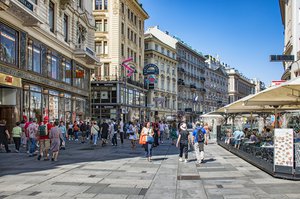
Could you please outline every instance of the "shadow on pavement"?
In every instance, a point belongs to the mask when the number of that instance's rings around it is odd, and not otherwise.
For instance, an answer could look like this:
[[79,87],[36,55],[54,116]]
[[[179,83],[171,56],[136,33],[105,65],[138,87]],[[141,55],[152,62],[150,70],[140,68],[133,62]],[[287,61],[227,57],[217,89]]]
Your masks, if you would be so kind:
[[[107,145],[103,147],[99,145],[94,146],[89,143],[82,144],[77,142],[72,141],[68,142],[66,146],[66,150],[61,150],[59,154],[58,161],[56,162],[40,160],[40,161],[37,160],[37,156],[29,157],[24,148],[22,148],[20,153],[6,153],[2,150],[0,153],[0,177],[7,175],[22,174],[26,175],[26,173],[31,172],[35,172],[44,171],[56,168],[61,166],[72,165],[77,163],[81,163],[99,161],[112,161],[131,158],[135,158],[140,157],[140,161],[143,161],[145,155],[145,151],[141,145],[137,145],[136,149],[132,150],[129,140],[124,140],[124,144],[116,146]],[[173,155],[178,154],[178,149],[169,142],[165,142],[164,144],[161,144],[157,147],[153,148],[153,161],[163,161],[168,159],[160,156],[167,155]],[[10,149],[14,152],[14,145],[10,145]],[[40,173],[36,175],[41,175]]]

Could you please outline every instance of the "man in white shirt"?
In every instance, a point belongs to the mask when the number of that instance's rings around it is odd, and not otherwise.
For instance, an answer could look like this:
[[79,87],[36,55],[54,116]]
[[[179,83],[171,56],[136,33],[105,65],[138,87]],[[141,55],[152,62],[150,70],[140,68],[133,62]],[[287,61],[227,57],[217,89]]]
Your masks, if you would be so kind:
[[121,144],[123,144],[124,138],[124,124],[121,118],[120,119],[119,126],[119,130],[120,136]]
[[112,144],[113,146],[117,146],[117,136],[118,128],[116,123],[114,119],[113,118],[110,126],[111,135],[112,139]]
[[164,136],[165,126],[164,122],[160,121],[159,124],[160,138],[160,142],[163,143]]

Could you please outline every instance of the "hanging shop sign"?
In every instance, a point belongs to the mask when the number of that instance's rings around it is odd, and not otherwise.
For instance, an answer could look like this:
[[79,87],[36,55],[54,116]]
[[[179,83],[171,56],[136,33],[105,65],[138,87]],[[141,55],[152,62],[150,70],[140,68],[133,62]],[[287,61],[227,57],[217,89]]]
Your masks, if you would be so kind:
[[13,76],[0,73],[0,84],[6,85],[10,86],[17,87],[21,88],[22,87],[21,78],[18,78]]
[[159,73],[159,68],[154,64],[148,64],[144,67],[143,71],[143,75],[158,75]]

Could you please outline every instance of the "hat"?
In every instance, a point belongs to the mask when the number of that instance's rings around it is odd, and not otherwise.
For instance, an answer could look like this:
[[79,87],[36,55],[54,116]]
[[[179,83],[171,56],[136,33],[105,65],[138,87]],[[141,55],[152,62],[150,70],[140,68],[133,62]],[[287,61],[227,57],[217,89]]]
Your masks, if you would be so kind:
[[49,120],[48,116],[45,116],[44,119],[44,121],[48,121]]
[[188,130],[187,129],[186,123],[183,123],[180,125],[180,129],[186,131],[184,130]]

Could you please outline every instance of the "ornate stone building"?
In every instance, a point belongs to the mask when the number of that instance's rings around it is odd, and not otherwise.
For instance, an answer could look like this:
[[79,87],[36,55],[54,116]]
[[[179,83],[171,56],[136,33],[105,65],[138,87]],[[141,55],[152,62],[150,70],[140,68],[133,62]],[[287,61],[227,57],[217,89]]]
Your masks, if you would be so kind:
[[[127,121],[139,119],[143,120],[145,117],[145,101],[146,91],[144,88],[144,78],[142,73],[144,61],[144,22],[149,16],[140,3],[136,0],[93,0],[93,14],[96,21],[95,46],[96,53],[103,63],[93,72],[92,91],[92,113],[93,117],[107,118],[113,118],[117,119],[120,117]],[[132,76],[128,77],[127,69],[121,64],[126,60],[132,60],[125,63],[134,72]]]
[[187,122],[193,122],[197,120],[204,110],[204,102],[205,98],[206,90],[204,86],[205,80],[205,62],[206,58],[199,52],[195,50],[190,46],[185,43],[181,40],[177,38],[178,42],[176,47],[178,64],[178,94],[177,92],[178,100],[178,117],[184,116]]
[[168,32],[163,32],[156,26],[148,29],[145,33],[145,66],[148,64],[155,64],[159,69],[159,75],[156,76],[156,81],[154,89],[149,89],[147,96],[148,104],[147,119],[148,117],[150,122],[162,120],[163,121],[171,121],[176,120],[177,112],[177,67],[176,50],[176,46],[177,40],[170,36]]
[[292,62],[284,62],[283,64],[284,72],[281,78],[283,80],[289,80],[297,77],[300,76],[300,46],[299,42],[300,38],[300,1],[298,0],[279,0],[282,22],[284,29],[284,50],[283,54],[286,55],[294,55],[295,59],[294,60],[296,61]]
[[228,76],[225,70],[226,65],[225,64],[220,62],[220,60],[210,55],[206,55],[205,57],[207,58],[206,63],[207,65],[205,73],[205,79],[206,77],[205,86],[206,92],[204,109],[204,113],[206,113],[217,110],[219,108],[224,106],[228,104]]
[[52,0],[0,0],[0,53],[0,118],[8,121],[9,128],[11,129],[15,122],[23,119],[36,118],[40,121],[46,116],[51,120],[57,119],[69,122],[81,119],[85,119],[90,116],[89,100],[90,82],[90,70],[94,68],[95,64],[99,59],[95,57],[94,48],[94,26],[95,22],[92,13],[92,4],[90,1]]

